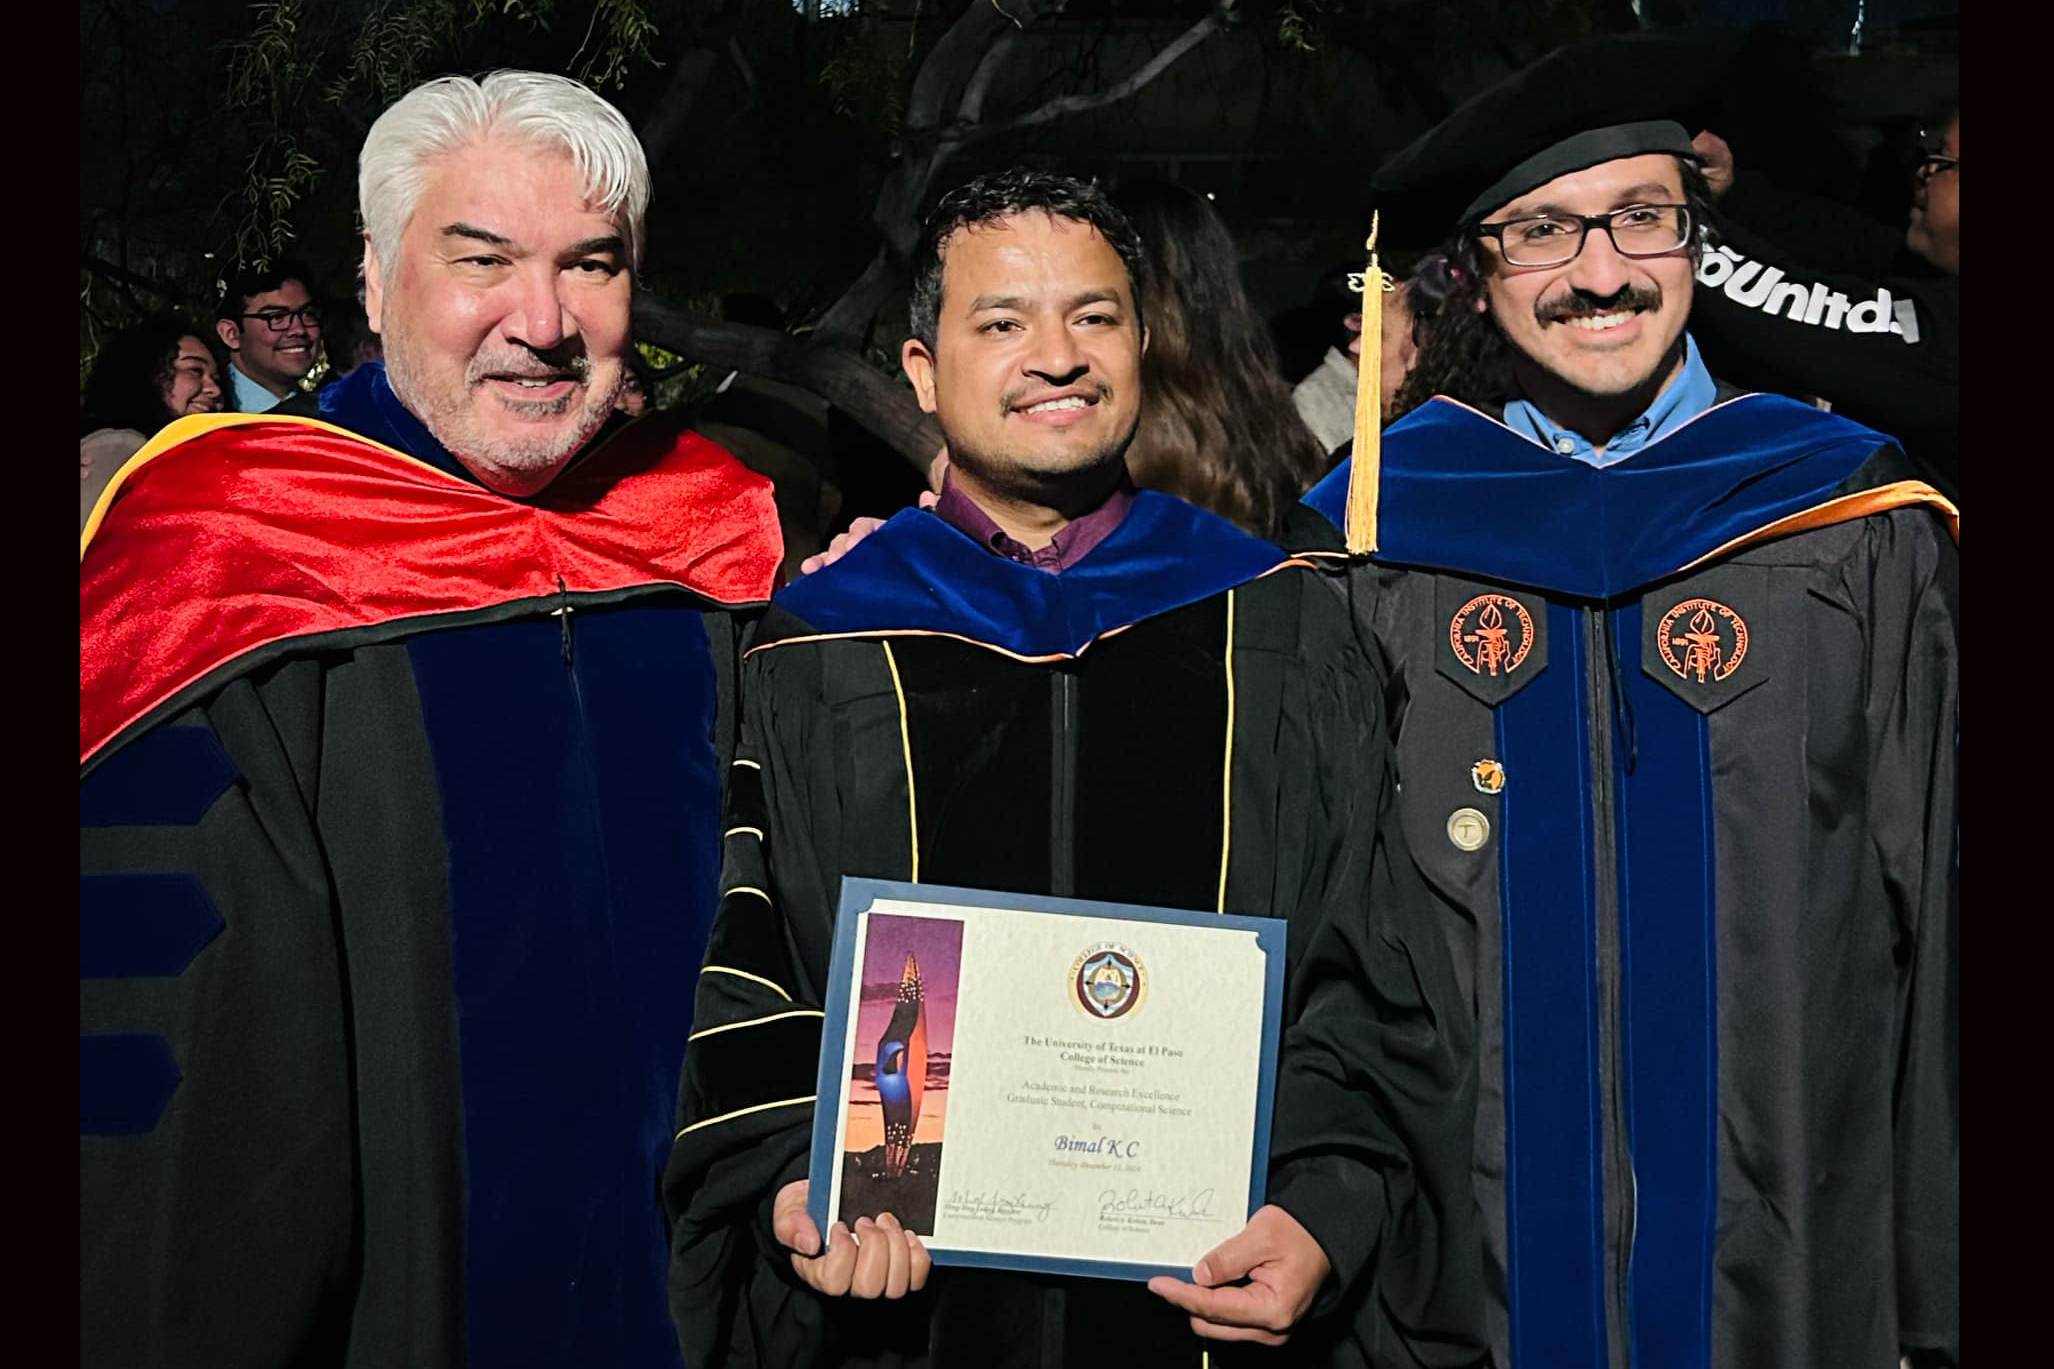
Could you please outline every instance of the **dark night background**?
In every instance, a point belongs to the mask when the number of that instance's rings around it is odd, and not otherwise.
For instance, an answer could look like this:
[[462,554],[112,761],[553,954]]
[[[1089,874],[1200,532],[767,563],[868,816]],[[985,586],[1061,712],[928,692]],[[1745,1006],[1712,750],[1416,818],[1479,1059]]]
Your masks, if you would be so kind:
[[378,110],[425,77],[514,65],[566,73],[590,82],[623,110],[650,151],[655,185],[638,328],[667,404],[698,405],[731,370],[790,382],[836,401],[839,430],[872,450],[878,488],[850,490],[849,512],[897,500],[932,441],[896,371],[904,318],[901,264],[921,213],[938,193],[982,170],[1022,161],[1115,184],[1136,176],[1168,178],[1209,194],[1236,234],[1252,298],[1271,317],[1302,303],[1321,270],[1358,254],[1368,217],[1367,180],[1381,161],[1468,96],[1560,43],[1596,32],[1696,23],[1755,32],[1700,116],[1731,143],[1745,168],[1902,219],[1904,151],[1955,92],[1956,4],[1949,0],[1231,0],[603,0],[273,0],[87,0],[81,11],[80,376],[106,333],[142,313],[167,307],[204,318],[233,263],[288,254],[310,265],[321,293],[342,300],[356,287],[355,152]]

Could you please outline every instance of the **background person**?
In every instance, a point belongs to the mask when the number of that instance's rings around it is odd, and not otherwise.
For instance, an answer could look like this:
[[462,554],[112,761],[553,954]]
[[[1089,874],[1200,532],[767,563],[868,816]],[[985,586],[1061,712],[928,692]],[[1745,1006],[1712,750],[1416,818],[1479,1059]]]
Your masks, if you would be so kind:
[[123,463],[166,423],[189,414],[219,412],[225,404],[218,357],[203,331],[173,318],[155,318],[132,325],[111,337],[97,355],[84,394],[80,448],[80,530],[104,488]]
[[305,269],[294,263],[280,260],[266,267],[243,270],[231,280],[217,308],[216,333],[231,355],[229,409],[238,412],[265,412],[299,391],[301,381],[314,367],[320,355],[321,317]]
[[1204,196],[1172,183],[1143,181],[1124,184],[1112,196],[1143,241],[1142,290],[1149,303],[1150,346],[1142,361],[1145,397],[1138,431],[1126,454],[1127,469],[1136,486],[1167,492],[1227,519],[1256,536],[1273,537],[1282,516],[1326,469],[1326,455],[1292,403],[1267,325],[1249,301],[1242,285],[1238,250],[1224,221]]
[[362,305],[353,299],[329,306],[321,313],[322,349],[329,366],[322,384],[332,384],[345,378],[364,362],[381,360],[383,356],[382,339],[370,327]]
[[1712,359],[1734,381],[1826,401],[1834,411],[1897,437],[1941,492],[1957,498],[1960,478],[1959,154],[1958,111],[1943,119],[1907,176],[1908,216],[1903,227],[1881,223],[1859,211],[1742,171],[1732,149],[1712,131],[1693,140],[1719,211],[1719,242],[1700,263],[1697,326]]

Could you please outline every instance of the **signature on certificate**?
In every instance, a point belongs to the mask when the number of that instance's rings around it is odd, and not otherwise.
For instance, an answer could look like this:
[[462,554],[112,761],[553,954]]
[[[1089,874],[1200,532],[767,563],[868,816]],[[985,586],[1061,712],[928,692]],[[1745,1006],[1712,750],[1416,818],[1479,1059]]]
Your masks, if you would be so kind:
[[1099,1198],[1101,1218],[1116,1214],[1131,1214],[1190,1220],[1207,1220],[1213,1217],[1214,1188],[1208,1187],[1185,1193],[1163,1192],[1148,1188],[1130,1188],[1124,1192],[1114,1189],[1104,1189]]
[[1029,1218],[1037,1222],[1045,1222],[1056,1207],[1053,1201],[1039,1201],[1024,1193],[972,1192],[958,1190],[950,1193],[944,1201],[944,1209],[951,1217],[1013,1219]]

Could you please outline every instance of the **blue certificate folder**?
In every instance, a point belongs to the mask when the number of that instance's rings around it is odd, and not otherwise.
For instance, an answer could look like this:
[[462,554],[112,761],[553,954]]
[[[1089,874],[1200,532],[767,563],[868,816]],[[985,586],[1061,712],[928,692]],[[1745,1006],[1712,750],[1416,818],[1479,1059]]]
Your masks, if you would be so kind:
[[[1282,1005],[1286,930],[1283,920],[870,879],[843,879],[825,1004],[809,1175],[809,1212],[824,1241],[830,1225],[832,1183],[843,1157],[837,1152],[837,1130],[853,1063],[845,1057],[849,1017],[856,1009],[860,968],[855,963],[858,918],[882,899],[933,905],[1014,910],[1226,929],[1252,934],[1264,960],[1260,1057],[1245,1218],[1261,1206],[1264,1197]],[[1189,1266],[950,1249],[922,1235],[935,1264],[1009,1269],[1139,1281],[1161,1274],[1189,1278]]]

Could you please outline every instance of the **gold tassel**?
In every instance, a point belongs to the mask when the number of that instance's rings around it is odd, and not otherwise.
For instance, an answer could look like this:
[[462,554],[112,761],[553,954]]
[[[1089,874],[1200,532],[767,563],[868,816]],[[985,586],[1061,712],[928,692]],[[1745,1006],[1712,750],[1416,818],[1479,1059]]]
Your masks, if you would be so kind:
[[1381,270],[1376,253],[1379,217],[1375,212],[1366,245],[1368,256],[1366,271],[1349,283],[1361,293],[1361,354],[1359,358],[1354,435],[1345,514],[1346,547],[1350,555],[1363,556],[1376,550],[1380,459],[1382,294],[1395,286]]

